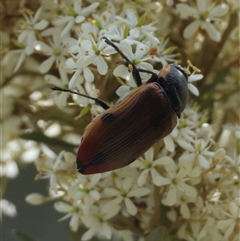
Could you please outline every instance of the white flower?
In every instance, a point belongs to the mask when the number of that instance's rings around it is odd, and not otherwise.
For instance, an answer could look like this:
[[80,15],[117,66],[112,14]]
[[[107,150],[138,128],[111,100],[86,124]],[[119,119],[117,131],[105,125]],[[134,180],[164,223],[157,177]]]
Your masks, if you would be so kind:
[[[152,58],[149,56],[145,57],[143,57],[147,55],[149,48],[144,44],[140,42],[135,42],[136,46],[136,50],[133,54],[132,46],[133,42],[126,39],[123,39],[118,45],[118,47],[126,56],[136,67],[137,68],[139,68],[147,70],[153,70],[153,66],[149,63],[144,61],[146,61]],[[116,77],[117,76],[121,77],[127,80],[129,80],[129,84],[131,87],[135,87],[136,85],[131,72],[129,74],[129,70],[125,65],[121,64],[115,68],[113,73]],[[152,75],[147,73],[143,73],[141,74],[140,74],[142,81],[147,81],[151,76]]]
[[197,191],[191,186],[186,183],[185,183],[189,178],[189,174],[191,173],[192,169],[192,165],[183,163],[181,163],[178,165],[169,157],[163,157],[158,160],[159,163],[163,164],[166,171],[166,175],[165,175],[164,179],[161,177],[156,177],[156,179],[159,179],[159,186],[165,185],[169,185],[168,188],[168,192],[167,192],[165,197],[162,201],[162,203],[166,205],[171,206],[177,203],[179,199],[179,195],[183,195],[195,198],[197,195]]
[[192,37],[199,27],[206,30],[208,34],[211,39],[218,42],[221,38],[221,34],[215,27],[212,23],[218,20],[228,12],[229,8],[228,4],[223,3],[216,6],[214,6],[214,3],[210,5],[208,0],[197,0],[197,4],[196,9],[186,4],[182,4],[182,3],[176,5],[178,11],[184,19],[185,18],[190,16],[196,19],[184,29],[184,38],[188,38]]
[[81,46],[85,54],[78,59],[77,61],[77,65],[82,68],[83,68],[91,64],[93,64],[97,66],[97,68],[98,72],[102,75],[104,75],[106,74],[108,70],[108,66],[105,61],[103,55],[108,54],[106,51],[105,46],[106,48],[106,44],[104,41],[100,40],[100,41],[96,43],[94,39],[92,37],[91,41],[89,40],[83,40],[80,42]]
[[202,139],[198,139],[193,143],[189,143],[184,140],[178,140],[177,142],[180,146],[186,150],[188,151],[181,156],[182,161],[184,158],[186,161],[193,162],[196,160],[198,160],[199,165],[204,168],[209,168],[212,161],[211,156],[212,158],[214,154],[215,153],[207,150],[210,148],[210,147],[208,142]]
[[[233,201],[229,203],[229,211],[223,213],[227,216],[226,218],[228,219],[218,221],[217,226],[217,228],[223,231],[224,231],[224,240],[229,240],[229,236],[235,233],[236,238],[239,237],[239,225],[240,215],[239,208],[239,204],[237,205],[238,200],[237,202]],[[234,240],[233,238],[232,236],[232,240]]]
[[130,215],[136,215],[138,211],[137,208],[131,199],[132,198],[136,197],[141,197],[149,194],[150,190],[147,188],[139,188],[135,186],[132,186],[132,178],[128,177],[127,176],[124,180],[118,179],[116,179],[116,185],[118,189],[112,188],[105,188],[104,193],[108,196],[113,197],[115,198],[105,204],[102,209],[104,213],[112,212],[114,210],[120,211],[121,207],[119,204],[124,203],[125,206],[127,211]]
[[107,10],[102,12],[101,15],[95,14],[93,14],[94,19],[96,23],[97,28],[100,30],[105,30],[114,22],[115,12],[115,8],[113,3],[111,2],[107,2],[108,5]]
[[174,62],[176,61],[175,57],[177,57],[177,54],[172,54],[174,47],[172,47],[166,48],[167,43],[168,45],[169,39],[165,39],[167,40],[161,41],[159,45],[155,47],[156,49],[156,53],[153,54],[153,60],[159,62],[163,65],[165,65],[169,63],[170,62]]
[[69,179],[70,178],[66,175],[66,178],[63,174],[62,176],[62,172],[66,174],[68,174],[66,172],[67,169],[70,174],[71,172],[75,173],[76,171],[75,167],[72,162],[74,157],[74,155],[68,155],[68,153],[64,151],[61,151],[58,156],[54,159],[48,158],[44,161],[40,159],[38,163],[39,167],[38,168],[42,167],[41,168],[43,172],[42,177],[44,179],[49,179],[50,185],[50,189],[55,193],[53,194],[58,194],[60,190],[58,190],[59,184],[63,185],[64,182],[68,182],[69,180],[64,181],[64,177],[65,178]]
[[95,207],[93,207],[92,214],[88,215],[83,215],[81,218],[84,224],[88,229],[82,236],[81,239],[83,241],[91,239],[94,235],[99,236],[107,239],[111,239],[112,238],[112,234],[113,228],[108,224],[108,220],[115,216],[117,214],[116,211],[117,210],[113,210],[107,214],[102,212],[101,210]]
[[69,15],[59,17],[59,19],[53,21],[54,24],[59,26],[60,25],[66,25],[61,33],[61,37],[62,37],[68,33],[72,28],[75,23],[78,24],[85,20],[85,17],[91,13],[93,11],[99,6],[99,3],[97,2],[93,3],[88,6],[84,8],[82,6],[82,0],[74,0],[73,7],[72,6],[68,6],[69,13],[67,14]]
[[139,40],[139,39],[147,37],[148,41],[149,40],[155,45],[159,43],[159,40],[151,33],[154,32],[156,29],[156,27],[153,27],[152,24],[144,25],[145,20],[146,16],[145,14],[143,15],[139,18],[136,14],[136,13],[133,9],[127,8],[126,11],[126,17],[116,16],[116,19],[127,24],[130,27],[129,36],[130,34],[129,39],[132,39]]
[[191,211],[188,205],[188,203],[194,203],[196,201],[196,197],[188,196],[187,196],[184,194],[180,196],[179,199],[180,208],[180,212],[183,217],[183,218],[188,219],[191,217]]
[[32,193],[28,195],[27,195],[25,199],[25,201],[33,205],[37,205],[41,204],[45,201],[45,197],[41,194],[37,193]]
[[[2,129],[1,134],[1,146],[4,146],[8,142],[13,139],[18,135],[19,135],[21,131],[20,126],[22,122],[20,116],[12,115],[9,117],[2,121],[1,126]],[[14,168],[11,172],[13,173]]]
[[163,179],[161,178],[162,179],[156,178],[160,176],[161,177],[156,168],[158,166],[162,163],[157,160],[154,160],[154,150],[155,149],[151,148],[144,154],[145,158],[140,158],[132,163],[130,166],[135,168],[139,168],[142,171],[137,181],[137,182],[139,186],[143,186],[146,182],[149,175],[151,176],[152,181],[155,185],[159,186],[163,183]]
[[[64,66],[60,65],[58,68],[60,76],[60,79],[58,78],[54,75],[45,75],[45,81],[50,84],[56,86],[63,88],[66,88],[68,85],[68,78],[66,68],[65,70]],[[57,91],[53,91],[51,95],[55,104],[60,108],[62,108],[66,106],[67,104],[67,98],[70,94],[66,92]]]
[[17,63],[13,71],[13,72],[17,72],[23,63],[27,56],[33,53],[33,51],[29,51],[28,47],[27,49],[26,46],[23,44],[19,43],[17,44],[20,48],[21,49],[16,49],[11,51],[11,53],[15,54],[19,54],[18,62]]
[[84,214],[88,214],[89,211],[93,204],[100,199],[101,196],[96,186],[100,180],[101,176],[101,174],[97,174],[95,175],[89,176],[79,175],[77,184],[69,188],[69,195],[70,195],[76,200],[80,200],[81,202],[81,208]]
[[60,37],[60,29],[58,28],[53,28],[52,30],[52,34],[53,42],[50,43],[51,46],[48,45],[41,41],[35,41],[35,49],[42,52],[48,56],[49,56],[49,58],[42,62],[39,68],[41,73],[45,73],[49,71],[55,61],[58,67],[62,64],[64,64],[66,60],[65,56],[67,55],[67,49],[64,43],[63,44],[64,39]]
[[2,217],[3,219],[2,214],[3,214],[9,217],[15,217],[17,214],[16,206],[12,203],[9,201],[5,199],[0,199],[0,204],[1,210],[0,221],[2,221]]
[[80,222],[80,216],[79,214],[80,210],[79,205],[79,201],[73,202],[75,203],[71,205],[61,201],[54,203],[54,207],[57,211],[65,213],[67,213],[65,216],[60,219],[60,221],[62,221],[68,218],[70,218],[70,221],[69,226],[71,229],[71,230],[76,232],[79,226]]
[[33,18],[30,13],[29,16],[27,14],[23,13],[25,20],[25,21],[22,25],[22,29],[20,30],[20,34],[18,37],[18,42],[23,44],[26,45],[27,53],[32,53],[34,48],[34,43],[36,39],[35,33],[36,29],[37,31],[42,30],[48,26],[48,21],[46,20],[40,20],[39,22],[39,18],[42,10],[42,7],[40,7],[35,14]]
[[[74,73],[70,79],[69,84],[69,88],[73,88],[77,85],[81,83],[80,82],[83,83],[84,79],[87,82],[93,82],[94,78],[94,75],[90,68],[86,66],[84,67],[80,65],[76,62],[75,63],[74,58],[69,58],[66,62],[66,68],[71,69],[72,69]],[[83,80],[82,75],[82,73],[84,78]],[[79,83],[80,78],[81,80]]]
[[199,80],[200,80],[204,77],[203,76],[202,74],[195,74],[195,72],[192,72],[190,76],[188,76],[188,88],[194,95],[199,96],[199,92],[198,89],[191,83]]

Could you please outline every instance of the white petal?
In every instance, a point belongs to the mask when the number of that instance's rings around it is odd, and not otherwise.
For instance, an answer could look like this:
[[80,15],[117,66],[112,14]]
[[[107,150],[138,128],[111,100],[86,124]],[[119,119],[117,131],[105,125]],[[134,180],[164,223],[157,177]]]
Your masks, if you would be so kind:
[[38,30],[42,30],[48,26],[49,22],[46,20],[41,20],[41,21],[34,25],[34,29]]
[[127,75],[128,77],[129,73],[127,70],[126,66],[122,65],[117,66],[114,70],[113,73],[114,76],[119,77],[126,78]]
[[122,197],[118,197],[108,202],[102,207],[102,211],[103,213],[107,213],[111,211],[111,210],[115,210],[119,205],[122,201],[123,199]]
[[171,183],[171,180],[163,177],[159,175],[154,177],[153,176],[153,180],[152,178],[154,184],[157,186],[160,186],[167,185]]
[[111,219],[113,217],[117,215],[120,211],[121,209],[122,211],[122,207],[121,204],[113,207],[115,208],[110,210],[109,211],[108,213],[104,213],[104,216],[105,220]]
[[69,16],[67,17],[61,17],[60,15],[60,17],[54,20],[53,19],[53,24],[56,25],[63,25],[67,23],[74,18]]
[[154,149],[152,148],[151,148],[146,152],[145,151],[144,157],[145,155],[145,160],[149,161],[149,162],[153,160],[154,153]]
[[18,38],[18,42],[23,43],[25,43],[23,42],[27,39],[29,32],[25,30],[24,30],[19,34]]
[[39,18],[40,15],[43,7],[40,7],[35,14],[33,18],[33,23],[36,23]]
[[171,157],[165,156],[163,157],[162,157],[154,161],[154,166],[159,165],[166,165],[170,162],[173,162],[173,159]]
[[164,143],[168,151],[173,152],[175,148],[175,146],[173,140],[169,134],[168,136],[167,136],[163,139],[164,141]]
[[205,13],[203,12],[207,11],[207,9],[209,1],[207,0],[197,0],[197,7],[200,13]]
[[85,17],[83,16],[77,16],[75,20],[76,23],[82,23],[80,22],[84,21]]
[[202,155],[198,155],[199,164],[203,167],[207,169],[208,168],[210,167],[210,164],[208,160]]
[[198,14],[197,10],[196,9],[191,7],[186,4],[180,4],[182,3],[176,5],[176,7],[178,12],[180,12],[183,17],[186,16],[186,17],[189,16],[197,16]]
[[138,46],[137,47],[135,53],[135,59],[140,59],[138,60],[142,59],[142,58],[146,52],[147,52],[148,48],[145,44],[140,43],[136,45]]
[[101,75],[105,75],[106,74],[108,70],[108,66],[104,60],[100,55],[97,59],[97,67],[98,71]]
[[180,157],[180,161],[183,163],[191,163],[195,160],[196,156],[196,154],[192,153],[188,154],[185,154]]
[[180,212],[185,219],[191,218],[190,217],[190,211],[186,203],[182,203],[180,207]]
[[[15,217],[17,214],[16,206],[12,203],[7,200],[3,199],[1,199],[0,202],[1,211],[1,215],[4,214],[5,215],[11,217]],[[2,216],[1,216],[1,220],[2,220]]]
[[228,227],[234,223],[234,220],[230,219],[226,220],[224,220],[218,221],[217,226],[218,229],[223,229],[227,227]]
[[132,183],[132,178],[128,177],[124,179],[123,183],[118,186],[122,186],[125,191],[128,192],[130,190]]
[[180,146],[184,149],[190,152],[194,152],[195,150],[193,146],[189,143],[184,140],[178,140],[177,142],[179,146]]
[[165,202],[165,204],[166,202],[168,206],[170,206],[174,205],[177,201],[177,189],[174,187],[170,186],[169,190],[167,194],[167,196]]
[[71,215],[73,216],[71,217],[69,225],[72,231],[76,232],[78,228],[79,224],[79,218],[77,214],[73,214],[75,215]]
[[[129,33],[131,37],[131,38],[135,39],[139,39],[140,37],[140,29],[138,28],[133,28],[135,29],[131,29],[129,32]],[[130,59],[133,60],[133,59],[134,58]]]
[[195,21],[189,24],[184,30],[183,34],[184,38],[187,38],[185,39],[192,37],[199,27],[201,23],[200,20],[195,20]]
[[52,56],[50,57],[44,61],[40,64],[39,69],[41,73],[45,73],[49,71],[49,70],[52,66],[55,60],[56,59]]
[[215,6],[210,12],[210,16],[213,17],[220,17],[226,14],[229,10],[229,6],[226,4],[222,3],[222,4]]
[[218,42],[221,40],[221,34],[213,25],[213,24],[206,22],[205,22],[203,26],[203,27],[207,32],[210,38],[215,41]]
[[82,70],[80,69],[78,69],[73,75],[70,80],[68,85],[69,89],[73,89],[77,83],[78,79],[79,81],[79,76]]
[[[82,9],[77,12],[81,14],[79,15],[81,15],[85,16],[89,14],[93,11],[98,7],[100,3],[98,2],[94,2],[96,3],[93,3],[90,5],[84,8],[80,8]],[[77,5],[80,3],[76,2]]]
[[104,194],[105,194],[109,196],[119,196],[120,192],[117,190],[113,188],[106,188],[105,190],[104,188],[104,192],[103,190]]
[[193,85],[190,83],[188,83],[188,88],[195,96],[199,96],[199,92],[197,88]]
[[194,82],[199,80],[203,78],[203,75],[201,74],[192,74],[188,77],[188,81],[190,82]]
[[83,68],[93,63],[95,60],[97,56],[95,55],[89,55],[84,57],[83,57],[79,59],[78,58],[77,64],[78,68]]
[[106,238],[106,239],[110,240],[112,236],[112,230],[110,226],[108,224],[104,223],[103,223],[101,231],[102,231],[102,233]]
[[85,67],[83,70],[84,77],[86,81],[91,82],[93,82],[94,78],[94,76],[92,72],[89,68]]
[[24,61],[26,57],[26,55],[24,51],[22,51],[19,58],[17,63],[13,71],[16,72],[20,67]]
[[61,37],[65,37],[63,36],[65,35],[69,32],[70,32],[71,29],[74,24],[74,19],[71,19],[67,24],[63,30],[61,34]]
[[139,177],[137,182],[138,186],[143,186],[144,183],[145,185],[148,176],[149,170],[150,169],[146,169],[144,170],[143,170]]
[[120,42],[119,47],[122,51],[122,52],[126,54],[130,61],[134,59],[134,55],[133,54],[131,45],[126,41],[124,41],[124,40]]
[[126,94],[128,95],[130,92],[130,87],[126,85],[124,85],[120,86],[116,91],[116,94],[121,97],[122,96]]
[[92,228],[88,230],[82,235],[81,240],[81,241],[85,241],[89,240],[97,233],[97,229],[96,228]]
[[144,196],[150,193],[150,189],[148,188],[136,188],[138,189],[131,190],[128,194],[127,196],[130,197],[139,197]]
[[48,45],[46,43],[39,41],[35,41],[34,44],[36,50],[41,51],[47,53],[48,53],[52,52],[52,48]]
[[96,200],[99,200],[101,197],[100,193],[96,190],[91,190],[89,194],[92,195],[90,196]]
[[[232,234],[235,227],[235,226],[234,222],[231,226],[229,226],[224,235],[223,239],[225,240],[229,240],[229,236]],[[236,236],[240,237],[239,236],[239,232],[238,235],[236,233]]]
[[60,201],[55,203],[54,202],[54,207],[57,211],[62,212],[69,212],[73,207],[70,205],[66,203]]
[[238,207],[236,203],[235,202],[231,202],[229,205],[229,209],[231,214],[233,217],[238,217],[236,216],[240,215]]
[[197,192],[196,189],[189,185],[185,183],[181,183],[179,186],[186,196],[195,197],[197,196]]
[[138,211],[136,207],[133,203],[129,198],[125,198],[124,200],[126,207],[127,210],[129,214],[133,215],[132,216],[136,215],[137,211]]

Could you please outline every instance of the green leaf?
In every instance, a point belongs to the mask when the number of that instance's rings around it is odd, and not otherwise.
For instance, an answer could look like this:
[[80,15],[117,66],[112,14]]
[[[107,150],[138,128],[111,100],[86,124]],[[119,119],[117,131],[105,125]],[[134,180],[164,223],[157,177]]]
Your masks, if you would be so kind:
[[88,105],[86,106],[81,110],[80,115],[76,118],[79,118],[85,115],[90,111],[91,107],[91,105]]
[[20,239],[18,240],[27,241],[37,241],[28,235],[20,231],[16,230],[12,230],[12,234],[17,237]]
[[47,145],[50,145],[60,147],[66,150],[72,151],[73,149],[77,147],[77,146],[66,142],[58,139],[45,136],[43,133],[35,131],[29,133],[25,133],[21,135],[20,134],[20,138],[28,140],[32,140],[37,142],[44,143]]
[[146,241],[171,241],[170,238],[169,233],[168,235],[168,231],[164,226],[160,226],[155,229],[147,236]]

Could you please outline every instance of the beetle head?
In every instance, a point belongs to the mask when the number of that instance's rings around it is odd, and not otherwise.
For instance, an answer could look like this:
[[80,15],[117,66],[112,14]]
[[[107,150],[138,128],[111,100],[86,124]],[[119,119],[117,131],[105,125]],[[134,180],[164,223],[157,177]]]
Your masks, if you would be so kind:
[[186,105],[187,101],[188,93],[188,78],[186,73],[182,67],[179,65],[172,64],[168,65],[164,65],[162,70],[161,70],[159,75],[158,82],[164,90],[166,93],[169,99],[171,108],[175,111],[176,115],[180,118],[181,113],[184,109]]

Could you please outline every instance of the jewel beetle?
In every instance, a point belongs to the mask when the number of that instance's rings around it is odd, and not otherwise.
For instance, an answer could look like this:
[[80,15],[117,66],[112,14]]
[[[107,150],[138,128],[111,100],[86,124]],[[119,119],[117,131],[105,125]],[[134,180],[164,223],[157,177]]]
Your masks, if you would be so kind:
[[[80,95],[93,100],[105,109],[102,113],[96,116],[87,127],[83,135],[77,155],[77,168],[80,173],[85,174],[92,174],[105,172],[121,168],[131,163],[148,150],[151,146],[171,133],[177,123],[177,118],[179,118],[187,103],[188,91],[188,78],[183,68],[179,65],[172,64],[163,66],[162,70],[157,74],[148,70],[137,68],[117,46],[107,38],[103,37],[106,43],[113,47],[123,58],[127,67],[131,70],[134,79],[138,87],[120,102],[110,108],[103,100],[82,94],[76,91],[53,86],[51,90],[58,90]],[[140,72],[148,73],[152,75],[147,82],[143,84],[140,76]]]

